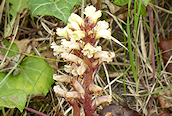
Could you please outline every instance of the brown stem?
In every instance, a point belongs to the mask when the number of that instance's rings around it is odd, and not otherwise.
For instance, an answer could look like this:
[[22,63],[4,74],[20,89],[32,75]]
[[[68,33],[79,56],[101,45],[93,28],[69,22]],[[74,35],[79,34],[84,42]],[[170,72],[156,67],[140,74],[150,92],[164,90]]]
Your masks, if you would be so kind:
[[91,63],[89,58],[87,57],[85,57],[85,62],[89,68],[89,70],[85,77],[84,78],[85,94],[84,98],[85,96],[85,101],[83,105],[84,110],[85,114],[85,116],[94,116],[94,111],[91,106],[92,104],[91,95],[89,94],[90,92],[89,91],[89,87],[92,81],[93,70],[92,67],[92,63]]
[[74,99],[69,102],[73,107],[74,111],[74,116],[80,116],[80,109],[76,100],[75,101]]
[[[43,27],[38,29],[33,29],[29,31],[21,33],[18,33],[16,36],[24,35],[27,34],[40,31],[45,29]],[[2,41],[8,39],[9,37],[13,37],[15,35],[12,35],[8,36],[2,39]],[[50,28],[50,29],[58,27],[59,26],[53,26],[48,28]]]
[[[155,63],[154,50],[154,40],[153,35],[150,31],[151,43],[151,45],[152,49],[151,47],[152,51],[152,60],[153,74],[152,85],[154,85],[155,81]],[[152,31],[153,33],[153,25],[152,16],[149,5],[147,5],[147,9],[149,14],[149,20],[150,28]],[[154,94],[151,96],[150,105],[147,116],[149,116],[151,109],[153,104]]]
[[36,110],[26,107],[24,109],[28,111],[32,112],[41,116],[47,116],[47,115]]

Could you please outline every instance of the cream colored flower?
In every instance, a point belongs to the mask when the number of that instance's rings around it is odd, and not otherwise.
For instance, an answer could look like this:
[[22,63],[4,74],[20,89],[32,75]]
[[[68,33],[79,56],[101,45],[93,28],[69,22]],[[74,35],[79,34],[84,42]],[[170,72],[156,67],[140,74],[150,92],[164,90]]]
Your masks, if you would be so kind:
[[95,27],[94,30],[95,28],[96,35],[95,39],[98,39],[102,37],[102,38],[109,39],[111,36],[111,29],[109,29],[109,24],[107,22],[103,21],[99,21]]
[[61,44],[65,47],[67,48],[65,49],[69,49],[72,50],[73,49],[80,50],[80,46],[79,43],[72,41],[66,41],[66,39],[62,39],[61,42],[62,40]]
[[69,18],[68,21],[70,22],[74,21],[78,23],[81,27],[82,24],[84,27],[83,23],[84,25],[84,22],[82,18],[76,14],[72,13]]
[[82,59],[77,56],[73,54],[67,53],[62,53],[61,55],[63,58],[68,60],[69,61],[73,62],[77,64],[81,64],[79,65],[86,63],[82,60],[84,59]]
[[101,46],[97,46],[96,48],[94,47],[89,43],[87,43],[81,52],[85,55],[87,55],[88,58],[90,58],[94,56],[92,55],[98,51],[101,51]]
[[67,27],[71,29],[75,29],[75,31],[80,31],[81,30],[79,24],[77,22],[73,21],[69,22],[68,21]]
[[94,95],[95,95],[98,96],[96,95],[101,95],[104,90],[104,89],[94,84],[91,84],[89,87],[89,91],[94,93]]
[[80,93],[75,91],[71,91],[73,92],[66,92],[65,97],[66,101],[71,101],[73,99],[80,99]]
[[78,67],[77,71],[78,75],[83,75],[87,68],[86,64],[84,63],[83,63]]
[[92,6],[87,6],[85,9],[84,15],[85,13],[86,17],[88,17],[94,21],[94,23],[96,23],[98,18],[102,17],[100,16],[102,15],[100,10],[96,11],[96,8],[95,7],[91,5]]
[[96,36],[95,39],[98,39],[102,37],[102,38],[109,39],[111,36],[111,30],[109,29],[107,30],[101,30],[96,32]]
[[102,60],[107,62],[109,62],[107,63],[112,62],[112,58],[116,57],[115,56],[115,53],[113,52],[101,51],[99,51],[95,53],[94,56],[95,59],[100,58],[102,58]]
[[55,92],[58,96],[65,97],[65,96],[67,92],[64,90],[58,85],[54,86],[53,88]]
[[78,76],[78,71],[77,73],[78,67],[75,63],[73,63],[69,65],[64,65],[64,70],[68,73],[70,73],[75,76]]
[[105,61],[101,58],[98,58],[100,59],[96,59],[92,64],[92,67],[97,67]]
[[97,24],[94,29],[97,31],[103,30],[107,30],[109,28],[109,24],[105,21],[98,21]]
[[85,37],[85,33],[82,31],[74,31],[70,33],[69,32],[69,36],[72,42],[73,40],[75,43],[76,40],[80,40],[84,38]]
[[72,83],[76,90],[80,93],[82,98],[84,98],[85,92],[83,87],[82,86],[77,80],[73,79],[72,82]]
[[67,26],[63,28],[58,28],[56,29],[56,33],[57,35],[65,37],[67,40],[68,38],[67,39],[68,33],[70,33],[73,31],[71,30],[70,30]]
[[109,94],[108,96],[103,96],[95,98],[92,103],[92,106],[96,105],[97,106],[102,105],[100,104],[105,103],[109,105],[112,100],[112,98]]
[[65,51],[65,48],[63,46],[59,45],[58,45],[54,42],[52,42],[51,47],[53,50],[54,51],[53,55],[56,56],[60,54],[58,53],[61,53]]
[[61,75],[53,74],[53,79],[57,81],[62,82],[71,83],[71,81],[73,77],[64,75]]
[[95,39],[103,38],[108,39],[110,39],[117,43],[123,47],[128,50],[125,46],[118,41],[118,40],[111,36],[111,29],[109,28],[109,24],[107,22],[103,21],[99,21],[98,23],[97,21],[97,24],[94,29],[96,33],[96,35]]
[[83,60],[77,56],[73,54],[66,53],[62,53],[61,55],[63,58],[68,60],[69,61],[76,63],[78,65],[79,64],[80,65],[77,70],[78,75],[83,75],[87,68],[87,66]]

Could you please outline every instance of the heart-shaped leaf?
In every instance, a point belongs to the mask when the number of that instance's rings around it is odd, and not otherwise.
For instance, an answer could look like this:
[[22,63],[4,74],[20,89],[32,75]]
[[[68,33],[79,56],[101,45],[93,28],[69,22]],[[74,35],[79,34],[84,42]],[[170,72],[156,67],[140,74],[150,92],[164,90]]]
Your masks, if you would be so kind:
[[11,20],[12,21],[8,20],[10,22],[8,22],[11,26],[8,25],[8,26],[5,32],[5,37],[9,36],[11,33],[11,28],[12,26],[15,22],[16,16],[17,18],[17,13],[19,13],[24,12],[22,11],[26,8],[28,8],[27,1],[29,0],[8,0],[10,4],[11,2],[12,6],[9,12],[12,16],[13,16]]
[[10,14],[14,17],[16,17],[18,12],[20,12],[24,10],[22,9],[28,8],[27,1],[29,0],[9,0],[9,1],[12,5],[12,7],[10,11]]
[[[14,43],[13,43],[8,54],[8,57],[11,57],[16,55],[20,53],[18,53],[19,51],[18,46]],[[9,41],[5,40],[4,41],[3,40],[4,44],[6,47],[7,48],[9,47],[11,43]],[[7,50],[7,49],[4,49],[4,56],[6,54]],[[1,51],[3,52],[1,47],[0,50]]]
[[69,17],[75,4],[80,4],[81,2],[81,0],[29,0],[28,3],[29,8],[30,6],[31,11],[34,16],[37,15],[46,15],[55,16],[55,17],[60,19],[65,23],[67,23]]
[[[0,85],[0,91],[8,89],[19,89],[25,91],[27,95],[32,94],[36,94],[34,95],[40,94],[44,94],[46,95],[48,93],[49,89],[53,83],[54,82],[52,77],[54,73],[53,69],[50,67],[48,63],[47,63],[42,59],[30,57],[23,61],[19,67],[21,70],[17,76],[10,75],[2,85]],[[4,73],[0,73],[0,82],[4,78],[6,74]]]
[[17,89],[10,89],[6,90],[2,90],[0,96],[0,106],[11,108],[15,108],[16,107],[22,112],[25,106],[26,100],[27,95],[26,94],[24,91]]

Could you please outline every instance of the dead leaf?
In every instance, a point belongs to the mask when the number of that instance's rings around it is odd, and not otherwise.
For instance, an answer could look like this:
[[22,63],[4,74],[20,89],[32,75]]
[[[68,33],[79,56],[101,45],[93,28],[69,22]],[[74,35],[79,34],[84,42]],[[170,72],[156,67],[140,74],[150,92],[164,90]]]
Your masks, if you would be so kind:
[[[43,50],[45,51],[41,52],[41,56],[44,57],[52,59],[56,59],[58,58],[53,55],[53,51],[50,49],[47,50]],[[49,63],[52,68],[57,69],[58,69],[58,62],[53,62],[52,64],[52,61],[48,60],[46,61]]]
[[109,106],[105,106],[100,112],[100,116],[142,116],[140,113],[128,107],[130,106],[126,105],[128,104],[124,102],[119,102],[119,104],[115,103],[110,104]]
[[172,100],[170,99],[165,98],[164,96],[168,97],[172,97],[172,91],[170,90],[165,90],[167,91],[159,92],[160,95],[162,95],[162,96],[158,96],[158,99],[160,103],[162,109],[164,109],[172,107]]
[[[28,43],[32,40],[28,39],[17,40],[15,38],[14,43],[17,44],[18,48],[19,48],[19,52],[22,53],[27,53],[27,54],[31,53],[32,46],[31,48],[30,44],[28,47]],[[34,47],[37,47],[39,44],[39,42],[37,41],[33,41],[32,43]]]
[[[102,10],[103,9],[107,8],[106,9],[108,8],[112,14],[113,13],[114,13],[118,11],[121,7],[118,6],[114,4],[109,0],[103,0],[101,2],[102,6]],[[92,4],[95,5],[97,4],[97,0],[91,0]]]
[[[163,40],[159,43],[158,44],[158,45],[162,51],[163,52],[165,53],[162,53],[162,57],[165,63],[166,64],[172,54],[172,51],[169,49],[172,49],[172,38],[167,39],[169,40]],[[166,69],[167,71],[172,72],[172,63],[168,64],[168,65]],[[168,51],[169,50],[171,51]]]
[[164,112],[158,115],[159,116],[170,116],[170,113]]

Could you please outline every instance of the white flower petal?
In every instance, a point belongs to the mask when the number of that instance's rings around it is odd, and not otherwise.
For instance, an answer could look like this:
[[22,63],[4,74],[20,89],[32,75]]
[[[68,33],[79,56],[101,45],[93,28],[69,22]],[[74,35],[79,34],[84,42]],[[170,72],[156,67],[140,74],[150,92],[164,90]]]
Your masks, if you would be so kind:
[[112,61],[112,57],[113,59],[115,57],[115,53],[113,52],[101,51],[99,51],[95,53],[94,56],[95,59],[100,58],[102,58],[102,60],[108,62],[108,63]]
[[95,98],[92,103],[92,106],[96,105],[97,106],[101,105],[103,103],[109,104],[112,100],[112,96],[108,95],[109,96],[103,96]]
[[51,49],[52,48],[54,52],[53,55],[55,56],[59,54],[60,53],[64,52],[65,50],[65,48],[61,45],[56,45],[56,43],[54,41],[51,45]]
[[61,42],[62,40],[61,44],[65,47],[67,48],[65,49],[69,49],[72,50],[73,49],[80,50],[80,48],[79,43],[70,41],[66,41],[66,39],[62,39]]
[[67,26],[69,28],[76,29],[74,30],[80,31],[81,30],[77,22],[73,21],[72,21],[68,23]]
[[84,15],[85,13],[86,17],[91,17],[95,14],[96,8],[95,7],[91,5],[92,6],[87,6],[85,9]]
[[73,99],[80,99],[80,93],[75,91],[71,91],[73,92],[66,92],[65,97],[66,101],[71,101]]
[[95,7],[91,5],[92,6],[87,6],[85,9],[84,15],[85,13],[86,17],[88,17],[94,21],[94,23],[96,23],[98,18],[100,18],[102,14],[100,10],[96,11],[96,8]]
[[64,36],[63,37],[67,38],[68,33],[71,33],[73,31],[71,30],[70,30],[67,26],[63,28],[57,28],[56,30],[56,34],[60,36]]
[[81,52],[85,55],[87,55],[88,58],[90,58],[94,56],[92,55],[98,51],[101,51],[101,46],[95,47],[97,48],[93,47],[90,43],[87,43]]
[[98,21],[96,26],[95,29],[97,31],[101,30],[105,30],[109,28],[109,24],[105,21]]
[[54,86],[53,88],[56,94],[62,97],[66,97],[65,96],[67,92],[64,90],[58,85]]
[[80,26],[85,22],[83,20],[79,15],[72,13],[69,18],[68,21],[70,22],[74,21],[77,22]]
[[103,38],[108,39],[111,37],[111,30],[110,29],[108,30],[100,30],[96,32],[96,36],[95,39]]
[[64,65],[64,70],[68,73],[70,73],[74,75],[74,76],[78,76],[78,75],[77,71],[78,67],[75,63],[73,63],[69,65]]
[[53,79],[60,82],[64,82],[71,83],[71,81],[72,77],[64,75],[61,75],[53,74]]
[[70,39],[71,37],[71,41],[74,41],[82,39],[85,37],[85,33],[82,31],[76,31],[69,33],[69,35]]
[[92,17],[91,19],[95,21],[93,22],[97,22],[97,19],[101,17],[102,14],[100,10],[99,10],[96,12],[95,13]]

